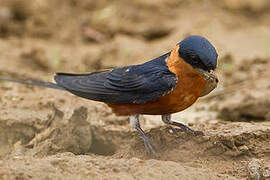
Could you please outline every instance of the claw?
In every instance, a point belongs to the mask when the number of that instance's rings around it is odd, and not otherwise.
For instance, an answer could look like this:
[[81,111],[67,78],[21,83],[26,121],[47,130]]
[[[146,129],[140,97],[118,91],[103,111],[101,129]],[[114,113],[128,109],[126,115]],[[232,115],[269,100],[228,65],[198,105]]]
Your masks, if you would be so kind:
[[195,136],[199,136],[199,135],[203,136],[205,134],[201,131],[197,131],[190,128],[189,127],[185,128],[181,128],[181,127],[179,128],[175,128],[171,127],[174,132],[185,132],[189,134],[191,134]]
[[152,144],[150,139],[149,138],[141,128],[140,126],[139,119],[139,115],[135,115],[130,117],[130,121],[131,127],[137,130],[140,134],[142,139],[143,139],[145,147],[146,148],[148,153],[151,154],[157,155],[156,154],[156,150],[154,146]]
[[143,139],[145,147],[146,148],[148,153],[150,154],[154,154],[155,156],[156,152],[156,149],[153,144],[152,144],[150,139],[149,138],[146,134],[142,135],[141,136],[142,140]]
[[162,115],[162,121],[167,124],[179,127],[180,128],[173,128],[172,127],[173,131],[178,132],[186,132],[193,135],[197,136],[200,135],[204,135],[202,131],[196,131],[181,123],[177,122],[171,120],[171,115],[169,114],[167,115]]

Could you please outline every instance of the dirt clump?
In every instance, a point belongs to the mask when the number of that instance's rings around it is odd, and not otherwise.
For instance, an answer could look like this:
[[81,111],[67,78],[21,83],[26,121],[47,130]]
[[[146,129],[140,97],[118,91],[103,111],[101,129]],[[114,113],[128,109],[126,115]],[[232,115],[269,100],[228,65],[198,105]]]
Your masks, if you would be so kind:
[[[8,145],[12,147],[10,148],[6,147],[11,155],[20,151],[26,152],[30,148],[34,155],[42,156],[59,153],[60,152],[71,152],[75,154],[83,154],[89,151],[92,143],[92,138],[91,127],[87,121],[87,109],[83,107],[74,110],[74,112],[69,119],[65,119],[62,112],[56,108],[53,104],[49,104],[42,107],[40,106],[39,108],[47,109],[48,112],[50,112],[45,119],[40,119],[36,117],[38,119],[31,120],[33,116],[29,114],[27,120],[27,116],[23,121],[18,121],[10,119],[6,120],[2,119],[1,123],[1,133],[3,133],[1,144],[3,144],[2,148]],[[1,151],[1,155],[5,155],[5,151]],[[10,131],[7,129],[13,129]]]
[[63,113],[54,107],[55,114],[51,123],[50,121],[50,126],[44,131],[36,135],[26,146],[33,148],[33,152],[37,155],[42,156],[54,154],[61,152],[71,152],[75,154],[84,154],[89,151],[92,143],[92,138],[91,127],[87,120],[87,108],[83,107],[74,110],[74,112],[70,118],[71,119],[63,119]]
[[270,103],[269,99],[261,98],[256,98],[248,96],[247,97],[236,104],[227,104],[220,112],[220,117],[224,119],[224,120],[235,121],[270,121],[270,110],[269,112],[270,107]]

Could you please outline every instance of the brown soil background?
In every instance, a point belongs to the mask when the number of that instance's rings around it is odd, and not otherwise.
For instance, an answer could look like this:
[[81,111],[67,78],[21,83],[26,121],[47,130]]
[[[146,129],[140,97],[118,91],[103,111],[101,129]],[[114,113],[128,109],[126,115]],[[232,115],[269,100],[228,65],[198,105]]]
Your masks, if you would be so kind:
[[55,71],[74,72],[85,72],[131,64],[137,64],[158,56],[172,49],[176,43],[188,35],[197,34],[207,37],[216,47],[219,54],[219,65],[217,71],[220,82],[218,88],[208,96],[201,99],[189,109],[174,115],[173,119],[187,124],[194,129],[203,131],[205,135],[196,137],[183,133],[172,132],[170,128],[163,124],[158,116],[143,116],[142,125],[158,150],[158,156],[154,157],[147,154],[142,141],[135,132],[130,129],[127,117],[117,117],[102,103],[84,100],[65,92],[4,82],[0,82],[0,179],[118,179],[188,179],[192,180],[241,179],[270,179],[270,58],[270,0],[226,0],[222,1],[196,0],[137,0],[131,1],[117,0],[101,0],[97,1],[85,0],[0,0],[0,77],[29,78],[51,81]]

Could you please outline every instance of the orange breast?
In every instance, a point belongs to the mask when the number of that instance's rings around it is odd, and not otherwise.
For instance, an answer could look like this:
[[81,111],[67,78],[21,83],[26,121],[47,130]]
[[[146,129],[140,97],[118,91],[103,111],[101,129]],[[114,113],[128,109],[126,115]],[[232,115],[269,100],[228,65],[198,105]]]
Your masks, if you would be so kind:
[[108,104],[108,106],[112,108],[113,112],[118,115],[132,115],[139,114],[158,115],[175,113],[183,110],[187,108],[193,104],[198,98],[202,92],[206,84],[206,82],[202,76],[193,68],[178,56],[178,50],[176,47],[168,59],[167,62],[170,71],[174,72],[178,77],[178,83],[176,87],[173,91],[166,95],[161,97],[154,101],[143,104]]

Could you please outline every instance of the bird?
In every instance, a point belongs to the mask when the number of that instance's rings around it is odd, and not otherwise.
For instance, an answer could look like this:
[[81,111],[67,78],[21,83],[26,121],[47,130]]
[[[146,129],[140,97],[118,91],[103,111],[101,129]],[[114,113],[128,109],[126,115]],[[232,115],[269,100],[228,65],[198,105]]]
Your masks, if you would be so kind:
[[112,69],[80,74],[68,73],[56,73],[54,77],[55,83],[38,81],[28,81],[20,79],[14,79],[0,78],[1,81],[8,81],[31,85],[63,90],[67,91],[75,95],[86,99],[103,102],[109,106],[116,115],[123,116],[129,116],[130,125],[134,129],[138,131],[148,152],[155,154],[156,150],[147,134],[142,130],[139,119],[141,115],[161,115],[162,121],[166,124],[178,127],[177,129],[194,133],[198,132],[181,123],[172,120],[171,115],[184,110],[191,106],[198,98],[208,94],[217,87],[218,79],[215,70],[217,66],[218,55],[214,46],[204,37],[197,35],[193,35],[185,38],[170,51],[158,57],[144,63],[136,65],[125,66]]

